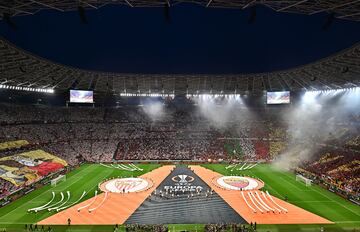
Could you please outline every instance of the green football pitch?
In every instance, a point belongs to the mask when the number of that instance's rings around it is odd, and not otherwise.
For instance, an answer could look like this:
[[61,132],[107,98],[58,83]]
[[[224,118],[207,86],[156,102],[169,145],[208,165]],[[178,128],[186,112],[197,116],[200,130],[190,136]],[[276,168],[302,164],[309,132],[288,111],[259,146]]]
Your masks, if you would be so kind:
[[225,169],[226,165],[209,164],[203,166],[224,175],[236,175],[256,177],[262,180],[265,184],[263,190],[268,190],[269,193],[281,199],[288,198],[288,202],[321,216],[336,223],[333,225],[324,225],[320,226],[316,225],[258,225],[259,229],[274,231],[320,231],[321,227],[324,227],[325,231],[360,231],[360,207],[355,205],[333,193],[315,185],[311,186],[306,186],[305,183],[296,181],[295,174],[287,171],[282,171],[272,167],[270,164],[261,164],[250,170],[241,171],[234,169]]
[[[324,231],[360,231],[360,207],[353,204],[332,193],[317,186],[306,187],[304,183],[295,181],[295,174],[275,169],[269,164],[261,164],[250,170],[244,171],[225,169],[226,165],[216,164],[208,164],[203,166],[225,175],[239,175],[252,176],[260,179],[264,181],[265,185],[264,189],[268,190],[271,194],[283,199],[287,197],[289,202],[332,221],[336,223],[332,225],[258,225],[258,231],[282,231],[286,232],[295,231],[320,231],[320,227],[324,227]],[[124,177],[137,176],[150,171],[160,166],[156,164],[142,164],[138,166],[144,170],[142,171],[130,172],[117,169],[108,168],[98,164],[85,164],[67,175],[67,181],[59,183],[55,188],[48,185],[32,192],[27,195],[0,209],[0,230],[7,227],[7,231],[23,231],[24,224],[35,223],[55,213],[48,212],[28,213],[28,209],[40,206],[45,204],[51,200],[52,196],[51,191],[58,193],[68,191],[71,193],[70,203],[75,201],[80,197],[84,190],[88,192],[84,200],[93,196],[98,184],[105,179],[119,176]],[[91,231],[95,232],[106,231],[113,231],[113,225],[107,226],[72,226],[70,229],[65,226],[51,226],[54,231]],[[184,230],[193,231],[203,231],[203,225],[169,225],[170,231],[180,231]],[[59,193],[56,199],[60,199]]]

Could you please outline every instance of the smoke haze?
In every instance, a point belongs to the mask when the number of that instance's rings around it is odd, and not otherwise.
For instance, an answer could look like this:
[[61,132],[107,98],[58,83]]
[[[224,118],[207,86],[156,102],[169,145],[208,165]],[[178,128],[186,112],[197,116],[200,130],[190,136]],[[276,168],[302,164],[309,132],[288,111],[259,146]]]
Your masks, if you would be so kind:
[[300,102],[291,106],[288,111],[288,112],[283,115],[283,120],[288,123],[289,145],[286,151],[280,155],[274,163],[274,166],[279,168],[286,169],[298,166],[301,162],[308,161],[317,152],[319,148],[318,144],[322,143],[330,139],[339,139],[341,136],[341,126],[338,124],[348,121],[351,114],[358,114],[360,111],[360,93],[359,89],[350,89],[352,90],[347,90],[323,92],[306,92],[303,96]]

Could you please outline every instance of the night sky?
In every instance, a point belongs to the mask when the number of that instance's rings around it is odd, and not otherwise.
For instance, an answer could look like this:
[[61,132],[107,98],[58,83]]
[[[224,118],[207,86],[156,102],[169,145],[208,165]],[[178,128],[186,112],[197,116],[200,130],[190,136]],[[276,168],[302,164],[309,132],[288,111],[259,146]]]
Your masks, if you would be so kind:
[[171,22],[166,22],[163,8],[131,8],[124,6],[107,6],[98,10],[87,10],[86,14],[89,24],[82,24],[77,11],[63,13],[52,10],[42,11],[33,16],[22,16],[11,18],[17,26],[16,31],[3,21],[0,21],[0,35],[22,48],[32,53],[56,62],[84,69],[103,71],[128,73],[191,74],[219,74],[265,72],[290,68],[305,64],[323,58],[350,46],[360,41],[360,22],[337,20],[326,30],[321,29],[326,19],[327,14],[319,14],[311,16],[282,13],[277,13],[265,7],[257,6],[257,14],[256,21],[252,24],[248,24],[248,18],[251,10],[223,9],[211,9],[193,5],[178,5],[170,8]]

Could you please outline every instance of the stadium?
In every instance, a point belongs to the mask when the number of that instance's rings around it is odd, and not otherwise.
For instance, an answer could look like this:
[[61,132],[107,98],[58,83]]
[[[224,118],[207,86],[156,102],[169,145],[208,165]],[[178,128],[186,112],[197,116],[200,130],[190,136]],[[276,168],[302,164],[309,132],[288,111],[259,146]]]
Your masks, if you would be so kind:
[[0,231],[74,231],[91,232],[119,231],[190,231],[209,232],[224,231],[243,232],[248,231],[273,232],[308,231],[360,231],[360,2],[352,0],[337,1],[199,0],[77,0],[5,0],[0,3]]

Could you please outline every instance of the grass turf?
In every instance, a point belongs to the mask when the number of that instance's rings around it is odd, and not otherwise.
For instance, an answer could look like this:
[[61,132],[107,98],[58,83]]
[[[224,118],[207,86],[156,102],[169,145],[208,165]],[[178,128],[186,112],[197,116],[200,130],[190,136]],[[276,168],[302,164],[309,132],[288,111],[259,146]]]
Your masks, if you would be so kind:
[[[353,204],[332,193],[317,186],[306,187],[302,182],[296,182],[294,174],[287,172],[277,170],[266,164],[261,164],[250,170],[244,171],[225,169],[226,165],[214,164],[208,164],[203,166],[225,175],[243,175],[256,177],[262,179],[265,183],[265,189],[274,195],[280,198],[288,197],[288,201],[305,209],[337,223],[336,224],[324,226],[325,231],[360,231],[360,207]],[[152,170],[161,165],[149,164],[139,165],[144,171],[131,172],[115,169],[108,168],[97,164],[86,164],[66,175],[68,179],[54,188],[49,185],[34,191],[10,204],[0,209],[0,228],[7,228],[7,232],[22,231],[25,224],[35,223],[55,213],[47,212],[27,213],[28,209],[46,204],[51,198],[51,192],[53,191],[57,193],[69,190],[72,196],[70,202],[76,201],[81,195],[84,190],[89,192],[84,200],[93,196],[99,182],[105,179],[120,176],[126,177],[141,175]],[[258,225],[258,231],[281,231],[285,232],[296,231],[320,231],[320,225]],[[113,226],[72,226],[69,228],[66,226],[52,226],[54,232],[61,231],[90,231],[94,232],[107,231],[113,231]],[[168,225],[171,231],[180,231],[184,230],[193,231],[203,231],[203,225]],[[56,200],[60,199],[59,193]]]
[[155,164],[139,165],[137,166],[143,169],[143,171],[136,171],[132,172],[118,169],[105,167],[99,164],[85,164],[66,175],[66,181],[60,183],[55,187],[47,185],[28,194],[6,206],[0,209],[0,228],[4,228],[10,225],[35,223],[56,213],[57,212],[49,212],[46,210],[35,213],[28,213],[27,210],[31,208],[42,206],[51,200],[52,196],[51,192],[54,191],[56,196],[53,202],[56,202],[60,200],[60,192],[70,191],[71,197],[68,204],[72,203],[78,200],[82,194],[84,190],[88,192],[87,193],[83,200],[93,197],[96,189],[98,189],[98,184],[105,179],[121,176],[124,177],[138,176],[150,171],[160,166]]
[[258,165],[252,169],[242,171],[236,169],[242,166],[232,169],[225,169],[227,165],[211,164],[204,165],[204,167],[225,175],[232,175],[249,176],[258,178],[265,182],[263,190],[267,190],[273,195],[281,199],[288,198],[288,202],[335,222],[337,224],[321,226],[315,225],[258,225],[259,229],[266,231],[268,229],[272,231],[320,231],[320,227],[324,227],[325,231],[353,231],[355,230],[360,231],[360,207],[344,199],[339,196],[316,185],[311,186],[307,186],[302,182],[296,181],[294,173],[289,172],[277,169],[270,164],[262,164]]

